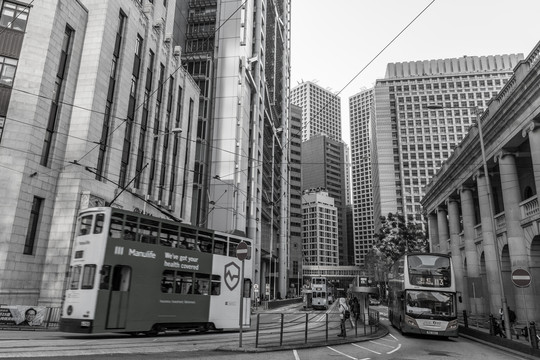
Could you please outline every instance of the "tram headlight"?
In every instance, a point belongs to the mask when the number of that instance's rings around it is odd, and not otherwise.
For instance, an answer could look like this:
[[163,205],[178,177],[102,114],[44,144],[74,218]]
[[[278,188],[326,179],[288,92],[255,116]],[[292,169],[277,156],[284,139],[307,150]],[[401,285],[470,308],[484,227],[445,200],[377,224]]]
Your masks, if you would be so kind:
[[457,320],[453,320],[448,323],[447,330],[454,330],[458,328],[458,320],[456,319]]
[[405,322],[410,326],[414,327],[418,327],[418,325],[415,319],[409,316],[405,315]]
[[87,328],[91,326],[91,321],[81,321],[80,326],[83,328]]

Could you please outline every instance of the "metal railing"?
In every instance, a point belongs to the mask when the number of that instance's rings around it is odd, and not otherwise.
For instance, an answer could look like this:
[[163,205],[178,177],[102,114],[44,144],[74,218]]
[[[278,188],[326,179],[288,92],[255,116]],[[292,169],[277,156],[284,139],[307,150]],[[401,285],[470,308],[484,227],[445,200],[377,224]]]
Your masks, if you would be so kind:
[[[335,340],[340,332],[341,319],[338,312],[332,311],[321,313],[311,312],[307,313],[301,312],[279,313],[258,313],[256,317],[255,332],[255,348],[280,347],[287,345],[297,345],[313,343],[327,343],[331,340]],[[367,321],[360,317],[357,320],[352,318],[345,320],[346,324],[346,337],[361,337],[376,334],[379,329],[379,315],[378,311],[369,309]]]

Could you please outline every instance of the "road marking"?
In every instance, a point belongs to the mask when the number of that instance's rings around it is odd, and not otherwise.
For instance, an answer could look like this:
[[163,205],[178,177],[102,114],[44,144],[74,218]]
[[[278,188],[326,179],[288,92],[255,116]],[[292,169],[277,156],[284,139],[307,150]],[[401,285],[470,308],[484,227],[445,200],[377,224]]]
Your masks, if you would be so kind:
[[352,345],[365,350],[372,352],[378,355],[381,355],[381,353],[375,351],[365,347],[363,347],[354,343],[352,343]]
[[392,334],[388,334],[397,341],[399,340],[394,336]]
[[370,358],[358,359],[332,348],[332,347],[327,346],[327,348],[339,354],[354,360],[370,360]]
[[374,341],[371,341],[369,342],[375,344],[386,347],[392,348],[394,347],[386,344],[384,344]]
[[398,347],[391,351],[387,352],[387,354],[391,354],[400,349],[401,348],[401,344],[398,344]]
[[297,350],[293,350],[293,353],[295,360],[300,360],[300,358],[298,354]]

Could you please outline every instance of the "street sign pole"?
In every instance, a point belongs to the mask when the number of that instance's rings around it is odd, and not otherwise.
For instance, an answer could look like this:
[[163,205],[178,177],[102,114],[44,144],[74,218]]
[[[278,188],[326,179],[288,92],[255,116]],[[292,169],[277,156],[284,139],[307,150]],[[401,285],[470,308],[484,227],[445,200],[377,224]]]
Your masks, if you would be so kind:
[[236,251],[238,260],[241,260],[242,266],[241,266],[240,289],[240,299],[239,330],[239,347],[242,348],[242,342],[243,320],[243,304],[244,282],[244,262],[248,254],[248,245],[243,241],[238,244]]
[[242,265],[241,267],[240,288],[240,306],[239,327],[239,347],[242,348],[242,340],[243,320],[243,302],[244,282],[244,259],[241,260]]

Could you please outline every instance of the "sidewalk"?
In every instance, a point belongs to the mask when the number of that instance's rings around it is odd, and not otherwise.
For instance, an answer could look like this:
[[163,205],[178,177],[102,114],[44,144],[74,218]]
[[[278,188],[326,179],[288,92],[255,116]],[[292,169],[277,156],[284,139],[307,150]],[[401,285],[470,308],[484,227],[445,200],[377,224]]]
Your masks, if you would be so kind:
[[462,325],[459,326],[459,336],[491,345],[497,347],[511,351],[520,355],[528,355],[536,358],[540,358],[540,349],[533,349],[528,340],[521,335],[518,340],[514,335],[513,339],[503,338],[499,336],[491,335],[488,328],[473,326],[466,328]]

